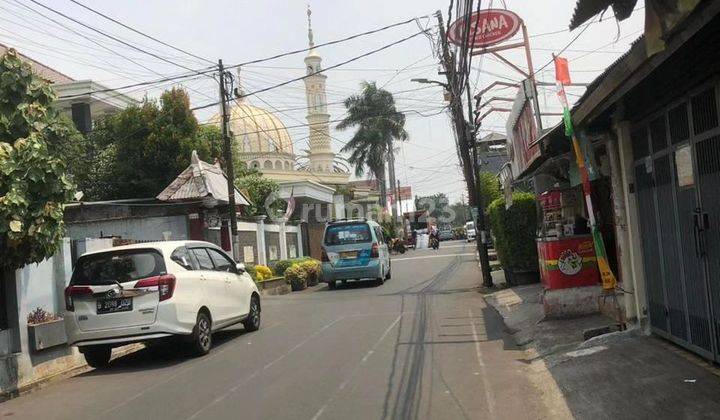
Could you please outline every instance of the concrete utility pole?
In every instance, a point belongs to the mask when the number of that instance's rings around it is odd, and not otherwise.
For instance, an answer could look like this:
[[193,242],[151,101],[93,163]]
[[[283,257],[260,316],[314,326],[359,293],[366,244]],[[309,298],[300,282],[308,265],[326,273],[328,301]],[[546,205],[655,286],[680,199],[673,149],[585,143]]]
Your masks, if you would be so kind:
[[[486,240],[484,206],[477,177],[478,167],[474,123],[465,119],[462,101],[462,94],[463,88],[470,89],[462,84],[455,63],[455,57],[450,52],[441,12],[437,10],[436,15],[438,22],[442,57],[441,61],[447,81],[445,86],[450,98],[449,105],[458,141],[458,146],[468,190],[469,206],[477,208],[476,229],[476,241],[481,267],[483,285],[488,288],[493,286],[489,263]],[[468,91],[468,105],[470,112],[468,118],[473,116],[469,89]],[[465,69],[459,69],[462,73]]]
[[231,237],[231,246],[234,260],[239,261],[239,249],[235,195],[234,174],[234,168],[232,154],[231,139],[229,135],[229,118],[227,106],[228,94],[226,87],[226,73],[221,59],[218,60],[219,80],[219,92],[221,108],[222,122],[222,128],[221,126],[224,148],[224,157],[226,164],[226,169],[228,193],[228,208]]

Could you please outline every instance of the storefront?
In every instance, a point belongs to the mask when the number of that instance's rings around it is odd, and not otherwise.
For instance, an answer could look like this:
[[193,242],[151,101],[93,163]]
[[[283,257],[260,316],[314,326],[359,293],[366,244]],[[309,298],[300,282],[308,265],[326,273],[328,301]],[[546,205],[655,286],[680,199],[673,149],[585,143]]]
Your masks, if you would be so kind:
[[[538,201],[538,230],[537,241],[539,264],[541,279],[546,290],[553,290],[579,287],[596,286],[600,283],[600,279],[589,221],[589,216],[575,161],[569,151],[559,156],[549,157],[530,173],[526,175],[532,179]],[[587,148],[587,167],[589,168],[596,222],[605,244],[611,269],[617,274],[617,260],[615,250],[614,219],[609,175],[609,165],[603,144],[592,144],[592,138],[586,138],[584,142]],[[545,142],[559,143],[560,147],[569,142],[562,132],[543,138]]]

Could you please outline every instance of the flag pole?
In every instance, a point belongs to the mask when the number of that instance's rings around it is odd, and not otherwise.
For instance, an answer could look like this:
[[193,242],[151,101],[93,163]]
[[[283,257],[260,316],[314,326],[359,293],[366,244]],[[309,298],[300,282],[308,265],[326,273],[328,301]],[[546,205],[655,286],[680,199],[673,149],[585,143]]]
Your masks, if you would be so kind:
[[585,157],[582,151],[577,137],[575,133],[565,90],[564,85],[570,83],[570,79],[567,60],[560,57],[556,57],[553,53],[553,60],[555,65],[557,94],[563,109],[563,117],[565,128],[565,133],[571,140],[579,173],[581,178],[585,201],[587,207],[597,261],[599,271],[600,271],[602,287],[604,292],[614,291],[617,284],[617,280],[610,267],[607,258],[605,246],[596,221],[593,204],[591,196],[592,191],[587,168],[585,164]]

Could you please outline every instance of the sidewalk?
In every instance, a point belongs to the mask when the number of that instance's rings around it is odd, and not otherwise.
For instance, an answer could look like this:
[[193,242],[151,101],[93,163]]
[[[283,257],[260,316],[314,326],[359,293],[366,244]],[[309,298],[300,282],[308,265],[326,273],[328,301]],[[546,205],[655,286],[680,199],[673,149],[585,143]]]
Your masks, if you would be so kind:
[[[637,330],[606,334],[584,341],[583,331],[611,325],[614,321],[600,314],[578,318],[544,320],[539,299],[541,285],[531,285],[502,290],[485,295],[485,300],[500,313],[518,345],[524,347],[530,356],[528,362],[537,370],[547,370],[556,384],[547,384],[548,388],[558,388],[573,417],[581,419],[636,418],[718,418],[720,414],[720,370],[708,362],[659,338],[643,335]],[[496,281],[502,284],[501,273]]]

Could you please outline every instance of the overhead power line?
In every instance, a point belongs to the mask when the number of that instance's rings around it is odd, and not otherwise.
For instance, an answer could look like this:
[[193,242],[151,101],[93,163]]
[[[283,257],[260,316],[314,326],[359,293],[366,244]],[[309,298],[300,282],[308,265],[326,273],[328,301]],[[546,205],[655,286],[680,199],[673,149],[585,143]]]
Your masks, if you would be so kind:
[[[378,48],[367,52],[331,66],[297,78],[292,79],[261,89],[245,94],[239,96],[239,98],[243,98],[267,91],[299,81],[344,65],[384,50],[416,37],[426,32],[424,31],[420,31],[414,34]],[[220,101],[211,103],[192,108],[191,110],[196,110],[203,109],[217,105],[221,103]]]
[[76,0],[69,0],[73,3],[100,16],[121,26],[138,34],[177,51],[206,62],[213,64],[215,64],[214,62],[189,52],[167,43],[152,36],[138,30],[125,24],[86,5]]
[[188,70],[192,72],[196,72],[196,70],[173,61],[149,51],[145,50],[96,28],[89,25],[64,13],[56,10],[36,0],[28,0],[33,3],[69,20],[81,26],[91,30],[117,42],[142,53],[149,55],[172,65]]
[[[137,87],[151,85],[157,83],[162,83],[173,80],[177,80],[190,77],[197,75],[211,73],[217,70],[215,64],[214,66],[193,70],[191,74],[186,73],[165,77],[161,79],[137,83],[114,88],[102,89],[78,95],[66,96],[62,98],[71,98],[74,96],[82,96],[93,93],[99,93],[116,90],[120,90]],[[341,43],[361,37],[381,32],[396,27],[408,24],[414,22],[419,19],[429,17],[425,15],[398,22],[378,28],[355,34],[339,39],[324,43],[316,44],[313,48],[320,48]],[[269,56],[264,58],[256,59],[225,67],[228,69],[270,61],[276,59],[309,51],[311,48],[303,48]]]

